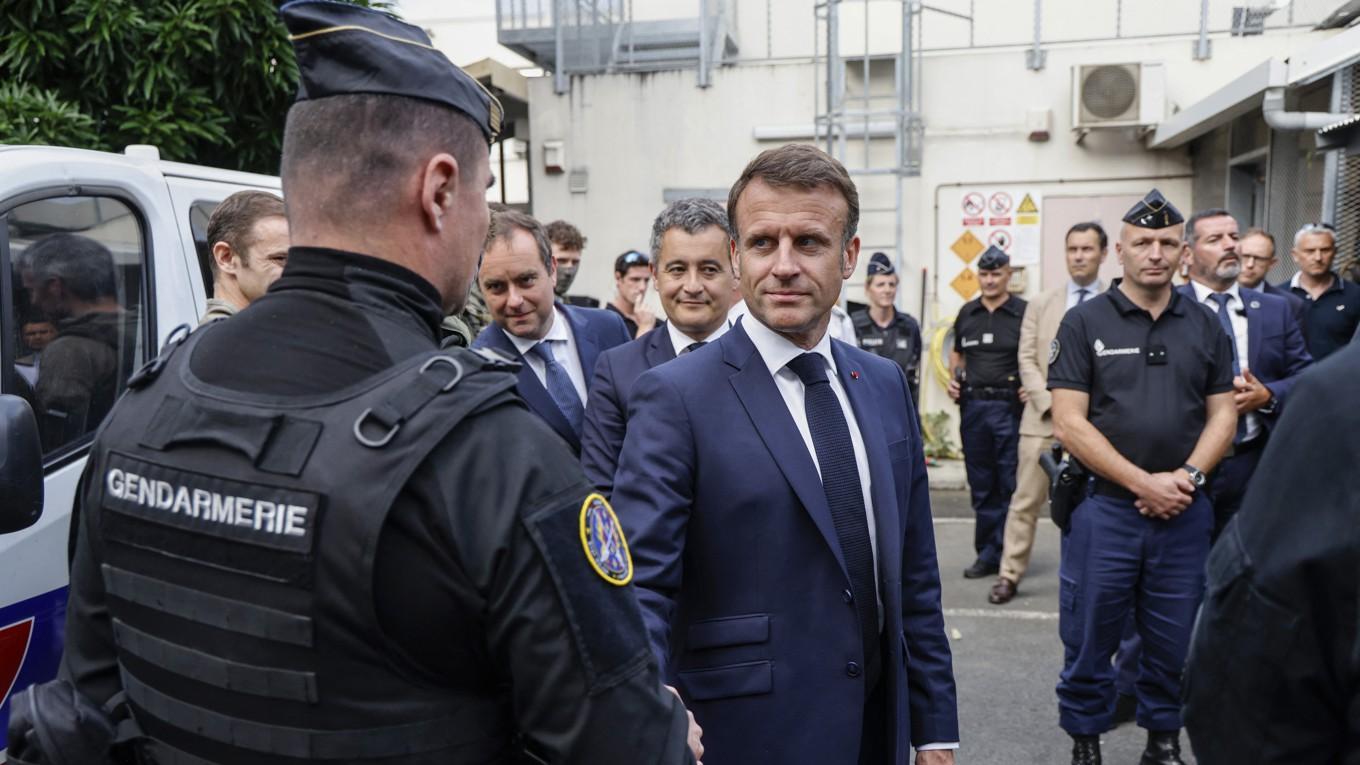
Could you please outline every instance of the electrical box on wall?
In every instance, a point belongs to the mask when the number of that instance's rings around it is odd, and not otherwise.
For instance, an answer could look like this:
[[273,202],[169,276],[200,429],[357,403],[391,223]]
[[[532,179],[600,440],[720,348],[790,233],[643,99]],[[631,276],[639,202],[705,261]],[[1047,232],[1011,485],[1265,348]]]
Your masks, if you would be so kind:
[[550,140],[542,142],[544,171],[549,174],[559,174],[565,171],[566,165],[565,145],[563,140]]

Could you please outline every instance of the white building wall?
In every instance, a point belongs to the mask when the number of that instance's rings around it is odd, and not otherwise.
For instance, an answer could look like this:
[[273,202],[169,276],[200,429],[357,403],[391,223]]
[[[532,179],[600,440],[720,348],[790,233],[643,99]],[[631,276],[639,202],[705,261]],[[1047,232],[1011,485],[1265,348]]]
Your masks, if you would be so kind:
[[[1212,59],[1193,61],[1189,39],[1121,41],[1048,46],[1046,68],[1037,72],[1025,68],[1023,48],[927,53],[922,66],[922,109],[926,125],[922,176],[904,182],[902,306],[922,319],[925,329],[950,322],[962,300],[947,285],[961,266],[937,235],[938,197],[959,184],[1028,186],[1048,195],[1067,196],[1142,193],[1155,185],[1182,208],[1192,208],[1189,158],[1182,152],[1148,152],[1132,130],[1095,131],[1079,146],[1071,129],[1071,67],[1081,64],[1146,61],[1165,63],[1170,102],[1188,105],[1270,55],[1282,55],[1317,38],[1308,32],[1216,39]],[[608,301],[613,291],[612,259],[627,248],[646,248],[651,221],[662,207],[665,189],[727,189],[754,154],[785,142],[756,140],[757,128],[781,127],[810,141],[820,67],[810,61],[747,62],[714,70],[711,88],[696,88],[694,71],[575,77],[569,94],[555,95],[549,77],[530,81],[534,213],[544,220],[564,218],[578,225],[590,240],[576,290]],[[543,174],[540,149],[545,140],[562,140],[568,168],[588,171],[587,191],[569,192],[568,173]],[[867,248],[894,242],[892,214],[865,213],[860,234]],[[892,206],[892,182],[879,178],[860,178],[862,207]],[[1053,111],[1052,139],[1042,144],[1029,141],[1024,116],[1033,108]],[[892,141],[873,141],[873,164],[892,164]],[[927,384],[924,403],[928,410],[946,408],[942,392]],[[847,166],[864,165],[862,143],[851,139],[846,155]],[[862,300],[862,271],[847,283],[846,297]],[[920,317],[921,268],[929,297],[924,317]],[[1027,281],[1030,294],[1042,287],[1035,272]]]
[[[1071,68],[1077,64],[1159,62],[1165,66],[1169,107],[1191,104],[1268,57],[1290,55],[1329,34],[1294,28],[1251,37],[1212,34],[1212,57],[1200,62],[1193,58],[1199,3],[1192,0],[1145,0],[1123,3],[1123,18],[1116,18],[1114,0],[1043,0],[1044,69],[1031,72],[1024,63],[1034,30],[1033,3],[1013,0],[972,0],[976,20],[970,39],[968,23],[929,11],[922,16],[921,110],[926,127],[921,177],[904,181],[902,306],[920,318],[926,331],[949,324],[962,301],[947,285],[962,266],[937,232],[938,206],[962,185],[1033,187],[1047,198],[1141,194],[1155,184],[1182,209],[1192,209],[1189,157],[1183,151],[1150,153],[1132,130],[1096,131],[1079,146],[1071,129]],[[530,162],[534,214],[546,221],[561,217],[578,225],[590,241],[574,291],[610,299],[613,257],[627,249],[646,249],[650,227],[668,189],[727,189],[755,153],[791,140],[811,140],[813,119],[825,105],[825,72],[814,55],[825,52],[824,23],[816,20],[813,0],[710,0],[727,4],[741,51],[734,62],[714,69],[711,88],[698,89],[693,69],[649,74],[609,74],[573,77],[569,94],[554,94],[550,76],[530,80]],[[901,49],[899,0],[869,0],[868,51],[871,56],[894,55]],[[435,24],[436,40],[458,62],[463,38],[486,35],[486,21],[495,17],[493,0],[459,4],[485,8],[478,20]],[[861,55],[865,49],[865,4],[843,3],[840,40],[843,56]],[[634,0],[637,18],[695,18],[699,0]],[[585,170],[585,192],[569,191],[570,172],[545,174],[541,155],[544,141],[563,141],[567,170]],[[864,213],[860,232],[867,249],[895,242],[892,213]],[[1267,26],[1298,23],[1336,7],[1336,0],[1298,0],[1291,11],[1274,14]],[[891,207],[894,197],[891,181],[879,178],[859,179],[862,207]],[[1029,142],[1026,113],[1035,110],[1052,110],[1051,141]],[[1234,0],[1210,0],[1211,30],[1227,29]],[[953,409],[937,385],[923,385],[925,410]],[[892,140],[875,139],[870,149],[872,165],[892,164]],[[892,94],[891,66],[876,67],[871,93]],[[863,143],[851,140],[845,158],[848,167],[864,166]],[[862,299],[862,271],[847,283],[846,298]],[[930,5],[967,13],[968,0],[936,0]],[[1029,295],[1043,287],[1037,268],[1024,279]],[[758,129],[774,128],[785,139],[764,141],[754,138]],[[920,297],[923,285],[929,297],[922,317]],[[846,82],[855,90],[859,66]]]

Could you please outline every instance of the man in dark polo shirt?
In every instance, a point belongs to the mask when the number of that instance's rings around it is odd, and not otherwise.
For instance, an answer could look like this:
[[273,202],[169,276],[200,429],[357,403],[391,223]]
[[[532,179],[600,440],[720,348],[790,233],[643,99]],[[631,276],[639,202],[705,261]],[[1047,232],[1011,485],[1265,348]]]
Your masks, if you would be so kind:
[[1343,278],[1331,270],[1336,253],[1336,232],[1331,225],[1323,223],[1308,223],[1295,234],[1292,256],[1300,269],[1290,280],[1279,286],[1305,301],[1307,307],[1303,330],[1308,351],[1318,362],[1347,344],[1360,326],[1360,286]]
[[1202,490],[1206,474],[1216,466],[1232,440],[1236,426],[1231,345],[1214,316],[1171,288],[1184,251],[1182,215],[1154,189],[1125,216],[1117,251],[1125,277],[1105,293],[1067,312],[1051,347],[1048,386],[1052,392],[1055,438],[1094,475],[1090,495],[1078,506],[1064,535],[1060,579],[1060,634],[1066,651],[1058,688],[1061,727],[1074,738],[1072,765],[1100,764],[1099,735],[1111,728],[1115,687],[1112,660],[1129,614],[1133,612],[1142,643],[1137,694],[1137,722],[1149,732],[1141,765],[1179,765],[1180,680],[1194,616],[1201,596],[1214,514]]
[[963,572],[966,578],[994,577],[999,571],[1005,520],[1015,486],[1020,414],[1023,406],[1018,365],[1019,335],[1027,301],[1008,293],[1011,270],[1007,254],[993,245],[978,259],[977,268],[982,295],[962,306],[955,323],[949,395],[960,404],[961,436],[972,505],[977,517],[975,532],[976,561]]

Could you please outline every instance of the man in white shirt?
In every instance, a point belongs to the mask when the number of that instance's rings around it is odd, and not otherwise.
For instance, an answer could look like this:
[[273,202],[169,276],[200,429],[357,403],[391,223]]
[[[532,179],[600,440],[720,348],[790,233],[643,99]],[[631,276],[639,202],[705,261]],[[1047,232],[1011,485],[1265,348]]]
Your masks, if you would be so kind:
[[921,439],[904,372],[898,364],[829,338],[831,311],[858,258],[858,192],[842,165],[810,145],[792,145],[764,152],[752,161],[730,191],[727,214],[733,230],[732,258],[749,313],[716,342],[645,372],[631,388],[627,431],[612,496],[632,549],[638,598],[655,655],[704,730],[705,764],[813,762],[901,765],[914,746],[918,765],[951,764],[959,736],[950,650],[943,629],[939,579]]
[[1296,376],[1313,361],[1304,347],[1303,337],[1288,300],[1239,285],[1241,259],[1237,250],[1239,231],[1237,222],[1227,210],[1209,209],[1190,216],[1186,226],[1186,239],[1190,249],[1190,284],[1180,287],[1183,294],[1214,313],[1233,341],[1235,402],[1239,417],[1234,443],[1210,479],[1207,492],[1215,514],[1214,538],[1243,504],[1245,489]]
[[517,390],[527,403],[579,455],[588,384],[600,352],[630,341],[623,320],[607,311],[561,304],[554,301],[555,263],[542,225],[530,216],[513,210],[493,213],[478,279],[494,322],[480,333],[472,347],[494,349],[522,363]]

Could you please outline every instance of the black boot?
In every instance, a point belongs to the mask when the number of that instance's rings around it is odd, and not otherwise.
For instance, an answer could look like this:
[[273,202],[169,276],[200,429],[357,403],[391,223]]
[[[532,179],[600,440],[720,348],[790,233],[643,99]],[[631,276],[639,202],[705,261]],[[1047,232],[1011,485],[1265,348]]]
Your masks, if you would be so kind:
[[1168,731],[1149,731],[1145,750],[1141,759],[1141,765],[1186,765],[1180,756],[1179,736],[1180,730]]
[[1073,745],[1071,765],[1102,765],[1099,736],[1085,736],[1073,735]]

